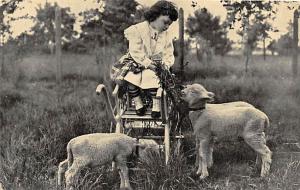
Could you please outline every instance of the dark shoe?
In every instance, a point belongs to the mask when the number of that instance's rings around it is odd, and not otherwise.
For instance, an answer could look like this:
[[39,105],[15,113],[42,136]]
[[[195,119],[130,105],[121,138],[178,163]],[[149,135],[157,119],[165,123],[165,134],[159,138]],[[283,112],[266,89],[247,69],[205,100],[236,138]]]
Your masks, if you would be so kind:
[[141,108],[137,110],[136,109],[136,114],[139,116],[144,116],[146,112],[146,107],[145,106]]
[[151,113],[151,117],[155,119],[157,119],[161,117],[161,113],[156,111],[152,111]]

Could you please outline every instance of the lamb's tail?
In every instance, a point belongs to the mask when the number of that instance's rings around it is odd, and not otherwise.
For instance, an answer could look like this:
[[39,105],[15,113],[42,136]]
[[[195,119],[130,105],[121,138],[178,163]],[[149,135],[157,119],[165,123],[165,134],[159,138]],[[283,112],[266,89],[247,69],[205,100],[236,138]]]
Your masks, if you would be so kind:
[[265,130],[269,130],[270,126],[270,121],[268,116],[266,114],[264,124],[264,128]]
[[72,150],[70,146],[70,143],[68,143],[67,148],[67,153],[68,167],[72,167],[71,166],[73,163],[73,155]]
[[271,136],[273,135],[268,133],[270,133],[270,121],[268,117],[266,115],[264,122],[264,132],[269,135],[266,135],[266,141],[269,143],[273,141],[274,137],[275,136]]
[[63,183],[63,176],[69,167],[72,165],[73,161],[73,156],[72,151],[70,147],[70,144],[68,144],[67,147],[67,159],[61,162],[60,163],[58,169],[58,179],[57,183],[59,187],[61,187]]
[[264,128],[267,129],[270,127],[270,122],[268,117],[266,116],[264,123]]

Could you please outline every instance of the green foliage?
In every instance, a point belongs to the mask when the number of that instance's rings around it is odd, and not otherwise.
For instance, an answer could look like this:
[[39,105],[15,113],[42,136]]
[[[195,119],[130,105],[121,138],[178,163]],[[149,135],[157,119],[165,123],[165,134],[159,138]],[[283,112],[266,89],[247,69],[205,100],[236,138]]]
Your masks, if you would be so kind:
[[232,28],[237,21],[241,21],[241,30],[237,33],[244,38],[243,41],[247,50],[253,51],[256,46],[258,41],[264,40],[269,37],[268,31],[276,31],[271,25],[267,19],[274,19],[273,15],[276,15],[276,10],[273,9],[275,4],[278,2],[272,1],[235,1],[233,2],[225,0],[221,0],[222,5],[227,9],[227,18],[226,25]]
[[[227,37],[227,32],[224,27],[220,23],[220,19],[219,17],[215,17],[209,12],[208,12],[206,8],[202,8],[195,11],[195,15],[193,16],[189,16],[187,20],[186,32],[192,37],[205,39],[209,43],[208,47],[204,47],[204,48],[208,48],[212,47],[215,49],[215,53],[223,55],[227,53],[231,48],[231,43],[229,39]],[[198,42],[199,44],[199,40],[195,40]],[[202,45],[201,43],[200,46]]]
[[257,19],[262,20],[266,19],[264,18],[266,17],[271,18],[272,14],[276,14],[276,12],[273,8],[273,4],[275,4],[278,2],[268,1],[235,1],[231,2],[231,0],[220,0],[220,1],[227,11],[227,24],[232,27],[235,22],[238,21],[242,21],[242,27],[244,27],[246,23],[245,24],[245,20],[249,19],[252,15],[255,15]]
[[177,143],[173,140],[174,145],[175,146],[171,148],[173,153],[169,161],[169,165],[166,166],[164,160],[164,153],[162,152],[158,154],[154,152],[149,152],[147,160],[140,161],[137,166],[142,171],[137,171],[133,173],[132,180],[135,185],[136,189],[145,189],[149,190],[160,189],[191,189],[196,188],[198,184],[191,177],[191,172],[192,168],[188,164],[188,160],[186,156],[181,152],[177,152],[175,149]]
[[103,27],[105,31],[105,34],[108,35],[113,42],[123,42],[124,38],[123,31],[129,26],[135,23],[135,19],[134,15],[136,11],[136,7],[138,4],[133,0],[129,0],[125,1],[105,1],[105,6],[103,14]]
[[267,49],[271,51],[271,52],[273,56],[277,48],[276,47],[276,40],[272,40],[267,47]]
[[[45,104],[47,100],[43,100],[44,104],[37,103],[37,100],[33,101],[30,97],[36,92],[33,91],[29,92],[27,88],[24,94],[24,91],[15,92],[17,97],[22,96],[26,97],[22,102],[11,107],[2,107],[5,111],[3,116],[5,121],[5,125],[1,127],[0,171],[1,175],[0,180],[5,183],[8,189],[14,189],[15,184],[24,187],[28,187],[50,179],[54,177],[56,172],[58,163],[66,157],[66,143],[72,138],[83,134],[97,132],[97,131],[108,132],[109,121],[106,122],[104,114],[99,110],[104,109],[104,103],[98,102],[90,103],[86,104],[83,100],[75,101],[69,101],[65,100],[62,104],[55,106],[56,102],[51,102],[47,107]],[[39,93],[47,89],[41,88]]]
[[268,49],[273,52],[275,51],[279,53],[281,55],[286,55],[284,56],[291,55],[293,51],[293,23],[290,21],[288,24],[287,31],[288,29],[287,33],[284,34],[280,36],[281,37],[277,40],[278,41],[274,40],[269,44]]
[[10,24],[9,22],[7,23],[4,22],[4,15],[6,15],[13,14],[17,8],[19,3],[23,1],[24,0],[3,0],[1,1],[0,10],[0,35],[5,35],[5,33],[11,33],[10,28]]
[[293,50],[293,38],[287,33],[288,34],[281,35],[281,36],[278,40],[276,46],[276,48],[279,54],[282,55],[291,55]]
[[[268,18],[260,13],[257,13],[251,23],[251,24],[248,25],[247,36],[245,43],[249,46],[251,50],[253,50],[257,47],[257,43],[258,41],[267,40],[265,39],[270,37],[269,36],[268,32],[273,30],[272,26],[271,25],[268,21],[265,20]],[[243,30],[241,30],[237,32],[242,37],[245,35]]]
[[[36,21],[35,25],[34,25],[31,30],[35,33],[33,35],[35,39],[35,43],[39,45],[43,45],[47,44],[50,39],[53,43],[55,40],[55,10],[58,6],[56,3],[53,5],[47,2],[43,8],[41,5],[36,9],[37,12]],[[71,13],[70,12],[70,8],[61,8],[61,17],[62,23],[61,21],[62,26],[61,29],[62,35],[62,39],[69,41],[73,39],[73,35],[75,34],[74,28],[75,19],[75,15]]]
[[81,16],[83,16],[83,23],[81,26],[82,33],[80,34],[80,38],[85,44],[89,44],[89,48],[94,48],[98,46],[105,46],[105,44],[124,43],[124,38],[123,31],[129,26],[136,23],[135,15],[136,11],[137,3],[133,0],[129,0],[127,1],[99,1],[99,8],[91,9],[87,11],[80,13]]
[[93,47],[94,48],[98,45],[102,45],[107,42],[107,35],[105,35],[105,31],[104,30],[102,21],[103,15],[103,11],[99,10],[101,9],[95,8],[97,9],[91,9],[81,13],[80,14],[83,18],[83,23],[81,27],[82,32],[80,36],[80,40],[85,44],[90,44],[89,47]]

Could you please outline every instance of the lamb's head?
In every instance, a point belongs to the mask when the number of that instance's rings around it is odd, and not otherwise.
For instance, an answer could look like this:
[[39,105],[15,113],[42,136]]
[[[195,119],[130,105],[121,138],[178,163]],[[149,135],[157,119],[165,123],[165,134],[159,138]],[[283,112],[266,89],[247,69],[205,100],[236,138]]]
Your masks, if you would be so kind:
[[[158,143],[154,140],[150,139],[140,139],[137,141],[138,140],[134,140],[136,141],[133,146],[134,146],[133,149],[132,156],[135,157],[140,157],[145,155],[152,151],[155,152],[159,153],[159,149],[160,147]],[[136,139],[135,137],[134,139]]]
[[191,85],[186,85],[184,89],[181,92],[181,98],[188,103],[189,107],[189,108],[193,108],[195,109],[200,108],[204,108],[206,103],[208,102],[212,102],[214,99],[214,94],[213,92],[209,92],[201,85],[196,83]]

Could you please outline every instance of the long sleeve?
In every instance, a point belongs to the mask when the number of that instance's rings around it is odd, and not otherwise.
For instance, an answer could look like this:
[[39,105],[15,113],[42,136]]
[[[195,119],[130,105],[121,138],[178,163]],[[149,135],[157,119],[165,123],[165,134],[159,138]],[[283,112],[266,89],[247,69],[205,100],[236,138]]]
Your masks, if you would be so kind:
[[135,25],[133,25],[125,30],[124,33],[125,37],[128,39],[129,43],[129,52],[132,58],[138,63],[146,67],[147,68],[152,62],[147,56],[143,48],[143,42]]
[[173,43],[171,38],[168,34],[167,32],[166,37],[166,43],[165,48],[163,52],[163,56],[162,59],[165,65],[169,68],[174,64],[175,59],[174,54],[174,50]]

